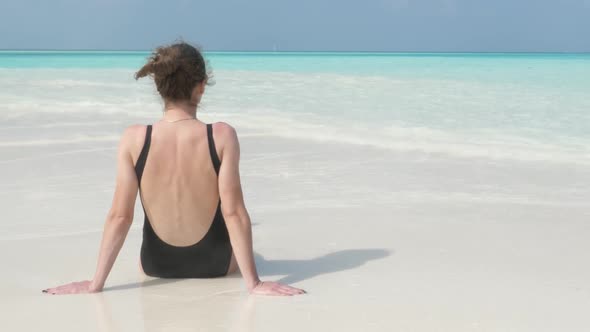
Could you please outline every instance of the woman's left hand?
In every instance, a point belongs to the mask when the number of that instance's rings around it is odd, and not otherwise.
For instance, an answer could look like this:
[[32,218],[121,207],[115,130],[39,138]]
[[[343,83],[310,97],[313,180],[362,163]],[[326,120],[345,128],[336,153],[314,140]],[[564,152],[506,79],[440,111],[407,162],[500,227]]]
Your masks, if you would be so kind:
[[101,291],[94,287],[91,280],[83,280],[85,281],[74,282],[66,284],[52,288],[45,289],[41,292],[57,295],[69,294],[88,293],[93,293]]

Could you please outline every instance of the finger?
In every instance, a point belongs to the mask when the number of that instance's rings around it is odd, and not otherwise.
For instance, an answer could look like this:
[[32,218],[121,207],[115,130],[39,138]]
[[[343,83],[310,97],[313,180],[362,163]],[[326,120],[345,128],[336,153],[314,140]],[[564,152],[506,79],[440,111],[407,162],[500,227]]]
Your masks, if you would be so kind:
[[51,288],[46,289],[46,293],[51,294],[54,292],[55,292],[55,287]]
[[306,292],[305,290],[297,288],[294,287],[294,288],[297,292],[299,294],[305,294]]
[[301,291],[300,289],[290,286],[285,285],[281,287],[283,290],[289,292],[289,293],[294,295],[297,294],[301,294],[302,289]]
[[282,286],[278,288],[280,289],[278,290],[282,290],[280,291],[285,292],[289,294],[293,294],[295,293],[293,288],[288,286]]
[[56,295],[60,295],[65,293],[67,290],[68,289],[62,286],[59,287],[55,288],[52,293],[52,294]]
[[63,294],[63,293],[67,292],[68,288],[64,287],[58,287],[53,290],[52,294],[57,295]]
[[272,296],[284,296],[291,295],[281,290],[277,287],[273,287],[273,288],[266,289],[266,290],[258,294]]
[[301,290],[294,288],[295,289],[291,289],[290,292],[294,295],[298,295],[303,294]]
[[282,293],[286,295],[293,295],[297,294],[296,292],[296,288],[288,285],[285,285],[277,283],[275,287]]
[[291,296],[294,294],[292,294],[287,290],[283,289],[279,287],[274,290],[276,293],[276,295],[287,296]]
[[68,284],[69,285],[65,285],[55,288],[52,294],[57,295],[67,294],[71,293],[73,288],[74,288],[72,285]]
[[65,285],[61,285],[54,288],[56,290],[62,290],[67,288],[72,284],[63,284]]
[[290,290],[291,293],[295,295],[303,294],[302,290],[295,288],[294,288]]

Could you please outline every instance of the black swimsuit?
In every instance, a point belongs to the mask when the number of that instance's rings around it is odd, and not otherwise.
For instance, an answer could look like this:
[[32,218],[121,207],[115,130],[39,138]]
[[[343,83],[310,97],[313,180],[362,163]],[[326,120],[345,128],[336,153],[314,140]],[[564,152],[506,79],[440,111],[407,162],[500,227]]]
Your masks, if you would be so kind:
[[[152,227],[144,208],[145,217],[143,231],[143,240],[141,248],[141,263],[145,274],[156,277],[165,278],[209,278],[223,276],[227,274],[232,255],[232,249],[227,228],[221,210],[221,200],[219,200],[213,221],[209,229],[203,238],[195,244],[187,246],[175,246],[165,242],[157,236]],[[148,125],[146,131],[146,136],[142,150],[136,164],[135,169],[139,185],[141,187],[141,180],[150,146],[152,126]],[[207,135],[210,154],[215,171],[219,175],[220,161],[216,151],[212,133],[212,125],[207,123]]]

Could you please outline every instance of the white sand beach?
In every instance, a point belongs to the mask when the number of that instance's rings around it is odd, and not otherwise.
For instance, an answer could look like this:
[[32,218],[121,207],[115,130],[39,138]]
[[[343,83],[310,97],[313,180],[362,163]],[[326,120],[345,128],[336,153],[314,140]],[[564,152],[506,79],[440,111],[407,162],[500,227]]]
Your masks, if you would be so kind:
[[[589,331],[590,296],[588,259],[590,228],[588,207],[590,171],[586,166],[482,159],[465,159],[415,152],[395,152],[363,146],[283,138],[245,130],[240,131],[242,146],[242,172],[246,201],[253,219],[258,268],[265,279],[278,279],[308,290],[307,295],[290,298],[248,297],[240,277],[204,280],[144,280],[137,269],[143,217],[139,204],[132,229],[102,294],[53,296],[40,293],[42,288],[93,276],[103,222],[113,191],[116,139],[108,132],[100,139],[63,142],[40,141],[27,144],[11,143],[9,131],[30,130],[23,124],[3,127],[0,165],[2,214],[0,241],[0,309],[4,331],[467,331]],[[56,120],[54,128],[44,128],[43,137],[62,134],[69,128]],[[111,126],[113,135],[125,125],[121,122]]]

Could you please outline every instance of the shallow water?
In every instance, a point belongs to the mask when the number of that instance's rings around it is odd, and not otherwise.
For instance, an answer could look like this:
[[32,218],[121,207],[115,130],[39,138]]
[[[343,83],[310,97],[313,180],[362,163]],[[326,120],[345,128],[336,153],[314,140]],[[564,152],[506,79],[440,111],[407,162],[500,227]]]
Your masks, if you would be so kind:
[[[235,124],[238,129],[293,138],[339,142],[402,151],[414,151],[463,157],[589,164],[590,157],[590,54],[474,54],[350,53],[248,53],[214,52],[205,54],[213,71],[215,85],[209,87],[202,104],[202,113]],[[148,78],[135,83],[132,75],[149,53],[143,52],[6,52],[0,52],[0,100],[1,146],[37,144],[68,140],[76,141],[110,139],[119,134],[107,130],[112,122],[153,121],[159,116],[160,100]],[[32,118],[40,118],[36,137],[23,134],[22,127],[30,127]],[[58,136],[43,136],[44,126],[64,127]],[[90,137],[85,127],[104,124],[106,129]]]

